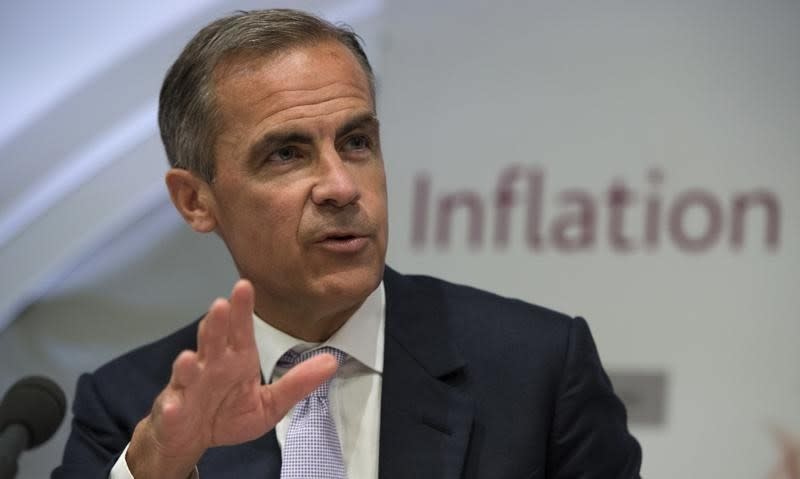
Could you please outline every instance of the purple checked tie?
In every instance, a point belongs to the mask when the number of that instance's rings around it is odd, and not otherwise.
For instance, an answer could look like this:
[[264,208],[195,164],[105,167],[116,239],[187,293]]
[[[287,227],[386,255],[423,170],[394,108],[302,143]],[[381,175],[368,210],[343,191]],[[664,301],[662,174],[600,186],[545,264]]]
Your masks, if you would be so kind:
[[[328,395],[331,380],[328,380],[295,406],[282,451],[281,479],[346,479],[346,475],[341,447],[335,424],[330,412]],[[320,353],[330,353],[335,357],[340,367],[346,358],[345,353],[335,348],[324,347],[319,349],[298,354],[290,350],[279,360],[279,365],[292,366]]]

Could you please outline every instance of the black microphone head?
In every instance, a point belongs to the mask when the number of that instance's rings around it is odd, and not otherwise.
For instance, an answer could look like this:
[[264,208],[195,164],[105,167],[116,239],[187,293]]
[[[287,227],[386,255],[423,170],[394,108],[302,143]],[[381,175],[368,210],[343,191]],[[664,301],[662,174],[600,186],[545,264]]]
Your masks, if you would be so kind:
[[66,410],[66,399],[64,393],[58,385],[49,379],[41,376],[30,376],[19,380],[8,390],[0,404],[0,431],[4,430],[9,424],[20,424],[28,430],[30,436],[27,448],[33,448],[48,440],[56,431],[64,418]]

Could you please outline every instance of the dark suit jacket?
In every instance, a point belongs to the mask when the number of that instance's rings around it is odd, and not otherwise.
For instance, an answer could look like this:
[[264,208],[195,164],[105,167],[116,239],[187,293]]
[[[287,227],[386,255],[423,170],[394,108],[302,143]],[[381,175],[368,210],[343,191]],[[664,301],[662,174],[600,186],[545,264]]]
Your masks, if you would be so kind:
[[[422,276],[403,276],[387,268],[384,279],[386,295],[385,354],[381,410],[379,473],[381,478],[445,479],[452,478],[639,478],[641,448],[627,430],[625,408],[615,395],[600,362],[586,322],[516,300]],[[55,478],[106,478],[111,467],[128,442],[138,421],[148,413],[155,397],[168,383],[172,360],[184,349],[196,349],[197,322],[155,343],[139,348],[80,378],[73,407],[74,418],[62,465],[53,472]],[[236,446],[210,449],[198,463],[201,479],[228,477],[279,478],[280,453],[274,431],[254,441]]]

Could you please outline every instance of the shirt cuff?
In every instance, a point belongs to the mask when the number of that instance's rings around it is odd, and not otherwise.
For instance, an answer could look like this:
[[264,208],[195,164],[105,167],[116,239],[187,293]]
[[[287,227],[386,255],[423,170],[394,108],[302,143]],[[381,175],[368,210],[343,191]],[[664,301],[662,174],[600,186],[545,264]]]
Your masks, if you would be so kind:
[[[109,479],[135,479],[130,471],[126,461],[126,455],[130,442],[125,448],[113,467],[110,472]],[[187,479],[199,479],[199,472],[196,465],[192,473]]]

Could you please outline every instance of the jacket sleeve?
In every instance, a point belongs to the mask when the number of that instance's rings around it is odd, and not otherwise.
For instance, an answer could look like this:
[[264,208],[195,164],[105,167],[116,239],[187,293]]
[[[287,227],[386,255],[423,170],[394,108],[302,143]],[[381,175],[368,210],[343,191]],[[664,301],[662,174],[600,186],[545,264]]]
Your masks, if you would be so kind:
[[640,446],[628,430],[625,407],[614,392],[609,379],[602,367],[596,348],[586,321],[580,317],[571,320],[568,341],[548,450],[547,478],[581,478],[585,479],[640,478],[641,451]]
[[97,389],[93,374],[83,374],[78,381],[73,408],[73,417],[70,434],[65,448],[62,464],[54,470],[51,476],[54,479],[107,479],[111,469],[121,453],[128,444],[132,430],[131,422],[119,417],[114,417],[104,399]]

